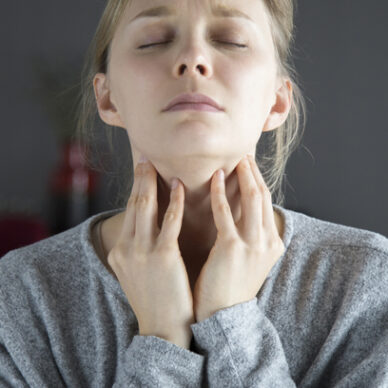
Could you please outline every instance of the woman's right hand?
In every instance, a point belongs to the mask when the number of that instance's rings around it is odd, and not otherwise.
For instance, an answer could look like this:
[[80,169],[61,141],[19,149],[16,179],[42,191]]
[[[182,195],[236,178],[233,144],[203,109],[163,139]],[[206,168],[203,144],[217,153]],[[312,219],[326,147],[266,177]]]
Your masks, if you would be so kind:
[[136,165],[134,181],[131,194],[128,201],[121,232],[116,244],[109,253],[107,261],[116,275],[123,290],[137,318],[139,325],[139,334],[144,336],[151,335],[159,337],[174,343],[189,350],[192,335],[190,324],[195,323],[193,308],[193,298],[185,265],[179,249],[178,240],[181,228],[184,208],[184,187],[178,179],[178,187],[171,191],[170,202],[165,214],[161,229],[158,226],[157,172],[151,162],[147,162]]

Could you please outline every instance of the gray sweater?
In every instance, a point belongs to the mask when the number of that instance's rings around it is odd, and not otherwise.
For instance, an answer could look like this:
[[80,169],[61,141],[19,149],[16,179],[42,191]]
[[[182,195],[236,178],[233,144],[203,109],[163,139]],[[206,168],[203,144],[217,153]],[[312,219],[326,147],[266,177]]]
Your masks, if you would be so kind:
[[137,320],[119,284],[98,258],[91,239],[91,228],[95,222],[124,210],[118,209],[97,214],[71,229],[26,247],[11,251],[0,260],[0,387],[167,387],[383,387],[388,387],[388,239],[381,234],[324,221],[274,205],[285,219],[284,243],[287,250],[273,268],[257,296],[251,300],[219,311],[204,321],[191,325],[193,340],[189,351],[156,336],[139,336]]

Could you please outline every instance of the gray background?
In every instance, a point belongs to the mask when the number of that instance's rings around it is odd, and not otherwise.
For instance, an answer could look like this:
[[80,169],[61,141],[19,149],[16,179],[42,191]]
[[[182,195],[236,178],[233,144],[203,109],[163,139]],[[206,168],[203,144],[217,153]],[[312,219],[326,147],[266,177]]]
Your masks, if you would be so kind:
[[[388,186],[387,172],[388,160],[388,130],[386,115],[388,104],[388,80],[387,67],[388,51],[387,2],[370,0],[327,1],[310,0],[300,1],[296,21],[295,61],[307,102],[308,116],[307,125],[302,144],[289,161],[287,170],[286,207],[321,219],[374,231],[388,236],[387,210]],[[33,64],[38,63],[58,76],[66,69],[76,74],[80,72],[83,57],[95,30],[105,2],[93,0],[38,1],[15,1],[3,3],[0,27],[2,54],[0,87],[2,125],[0,137],[0,211],[7,208],[24,209],[47,218],[48,179],[60,156],[55,120],[48,115],[47,104],[39,97],[42,86]],[[107,191],[105,177],[100,184],[98,198],[98,212],[112,208],[109,200],[115,191]],[[118,155],[128,150],[129,143],[118,141]]]

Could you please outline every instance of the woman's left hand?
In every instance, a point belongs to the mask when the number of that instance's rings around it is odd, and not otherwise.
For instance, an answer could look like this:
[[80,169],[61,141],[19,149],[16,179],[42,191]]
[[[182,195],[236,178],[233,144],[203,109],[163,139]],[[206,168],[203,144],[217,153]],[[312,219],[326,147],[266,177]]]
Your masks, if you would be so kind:
[[211,184],[211,204],[217,232],[217,239],[199,275],[194,288],[194,310],[196,321],[199,322],[209,317],[219,310],[248,301],[256,296],[272,268],[285,251],[285,247],[276,227],[273,211],[271,195],[253,157],[249,155],[247,159],[242,159],[237,167],[237,172],[241,196],[241,218],[235,223],[225,192],[225,181],[218,178],[218,173],[214,174]]

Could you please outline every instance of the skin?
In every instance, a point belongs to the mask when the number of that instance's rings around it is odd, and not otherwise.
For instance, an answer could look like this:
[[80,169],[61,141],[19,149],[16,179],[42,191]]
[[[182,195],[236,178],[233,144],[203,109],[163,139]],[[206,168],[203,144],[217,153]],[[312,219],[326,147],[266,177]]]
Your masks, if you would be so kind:
[[[146,155],[157,172],[158,225],[161,226],[164,214],[169,204],[172,178],[178,177],[184,188],[184,211],[179,239],[179,245],[193,292],[196,282],[217,238],[217,229],[211,203],[211,182],[219,168],[225,171],[225,193],[234,221],[242,218],[241,187],[237,167],[245,155],[253,155],[262,132],[275,130],[285,122],[291,106],[292,86],[290,80],[278,78],[274,50],[267,13],[264,4],[259,0],[225,1],[221,3],[237,8],[251,17],[253,23],[241,18],[215,18],[209,6],[220,2],[204,0],[162,0],[158,1],[134,0],[124,13],[113,38],[107,74],[97,73],[94,79],[94,88],[99,114],[104,123],[125,129],[129,137],[135,168],[141,155]],[[178,94],[192,92],[202,93],[216,100],[224,111],[215,113],[193,111],[163,112],[167,104]],[[116,244],[125,216],[124,212],[104,221],[102,228],[102,239],[104,250],[108,254]],[[177,16],[149,19],[128,23],[141,11],[157,5],[168,5],[176,8]],[[270,207],[278,236],[282,237],[284,227],[282,217]],[[137,48],[142,45],[172,40],[167,44],[155,46],[143,50]],[[222,41],[246,44],[247,48],[218,43]],[[105,259],[105,266],[114,274]],[[203,312],[202,318],[211,313]]]

